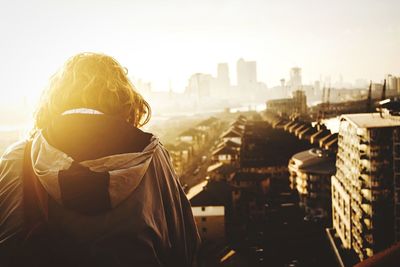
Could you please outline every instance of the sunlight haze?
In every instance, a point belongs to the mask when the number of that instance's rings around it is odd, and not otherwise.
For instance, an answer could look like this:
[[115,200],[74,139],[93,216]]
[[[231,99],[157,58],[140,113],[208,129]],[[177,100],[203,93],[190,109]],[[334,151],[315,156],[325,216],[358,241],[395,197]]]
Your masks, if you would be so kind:
[[129,76],[151,82],[153,90],[164,91],[169,90],[169,81],[174,91],[180,92],[184,90],[190,75],[200,72],[216,75],[217,63],[224,62],[229,63],[230,78],[232,83],[236,83],[236,61],[240,58],[257,61],[257,78],[269,86],[279,85],[279,79],[287,77],[292,66],[300,66],[303,71],[303,80],[308,83],[328,75],[335,81],[341,74],[345,81],[352,82],[359,78],[381,81],[387,73],[400,74],[400,18],[398,14],[400,2],[395,0],[375,1],[229,1],[153,1],[15,1],[3,2],[0,12],[0,31],[3,39],[0,44],[1,102],[14,103],[22,100],[25,95],[30,103],[35,101],[51,75],[58,69],[67,58],[79,52],[86,51],[104,52],[114,57],[129,69]]

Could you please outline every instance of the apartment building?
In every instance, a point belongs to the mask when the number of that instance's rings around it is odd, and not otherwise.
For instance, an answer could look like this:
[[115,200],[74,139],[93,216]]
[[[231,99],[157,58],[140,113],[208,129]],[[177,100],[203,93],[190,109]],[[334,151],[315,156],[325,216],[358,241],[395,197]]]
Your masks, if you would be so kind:
[[324,150],[318,148],[314,148],[294,154],[289,162],[288,168],[290,175],[289,179],[291,189],[297,190],[300,198],[300,205],[305,211],[308,216],[319,218],[329,218],[331,214],[331,177],[335,172],[335,157],[330,151]]
[[376,113],[357,114],[341,115],[338,139],[338,150],[336,164],[337,172],[332,178],[332,212],[333,228],[340,239],[343,247],[353,251],[361,261],[383,250],[400,239],[400,117]]

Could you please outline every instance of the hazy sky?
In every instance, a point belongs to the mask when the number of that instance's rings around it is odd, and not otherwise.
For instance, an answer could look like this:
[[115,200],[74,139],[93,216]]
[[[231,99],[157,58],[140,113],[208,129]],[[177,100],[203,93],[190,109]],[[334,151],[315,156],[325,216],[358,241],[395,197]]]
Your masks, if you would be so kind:
[[[0,99],[10,101],[20,99],[26,94],[30,99],[39,94],[51,74],[55,72],[68,57],[83,51],[103,52],[113,56],[129,69],[129,74],[152,82],[155,90],[166,90],[170,79],[175,91],[183,91],[190,74],[197,72],[216,74],[217,62],[228,62],[232,79],[235,83],[236,62],[238,58],[257,61],[259,79],[269,86],[277,85],[280,78],[288,77],[289,68],[297,65],[303,68],[303,81],[308,82],[329,74],[336,81],[341,73],[346,81],[353,81],[358,78],[381,80],[386,73],[400,75],[400,0],[335,0],[292,0],[228,1],[208,0],[194,1],[166,0],[121,1],[83,0],[11,1],[1,0],[0,17],[0,70],[1,92]],[[6,93],[11,91],[12,95],[6,97]]]

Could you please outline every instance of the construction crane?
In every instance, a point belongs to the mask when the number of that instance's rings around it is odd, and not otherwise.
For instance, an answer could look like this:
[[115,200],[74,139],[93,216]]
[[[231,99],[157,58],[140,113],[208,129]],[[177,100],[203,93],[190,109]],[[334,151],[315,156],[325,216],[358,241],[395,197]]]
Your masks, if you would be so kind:
[[330,104],[330,97],[331,87],[328,88],[327,97],[327,101],[326,99],[327,105],[326,103],[327,107],[327,111],[329,112]]
[[384,79],[384,85],[383,83],[382,93],[381,100],[385,100],[386,98],[386,79]]
[[321,102],[318,118],[318,121],[322,121],[320,120],[324,119],[324,114],[325,98],[326,90],[325,85],[324,85],[322,93],[322,97]]

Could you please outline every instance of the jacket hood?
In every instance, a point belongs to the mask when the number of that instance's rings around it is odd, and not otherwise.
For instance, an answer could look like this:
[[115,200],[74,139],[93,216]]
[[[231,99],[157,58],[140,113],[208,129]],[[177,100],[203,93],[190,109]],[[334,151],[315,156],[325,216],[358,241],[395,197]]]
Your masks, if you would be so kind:
[[[136,152],[112,155],[91,160],[86,160],[78,163],[66,154],[48,143],[42,132],[38,132],[34,138],[32,144],[31,154],[32,164],[34,171],[41,183],[50,196],[60,204],[84,213],[94,213],[104,211],[111,208],[114,208],[129,196],[138,187],[150,164],[154,154],[159,145],[159,139],[153,136],[148,144],[142,152]],[[102,202],[106,204],[98,204]]]

